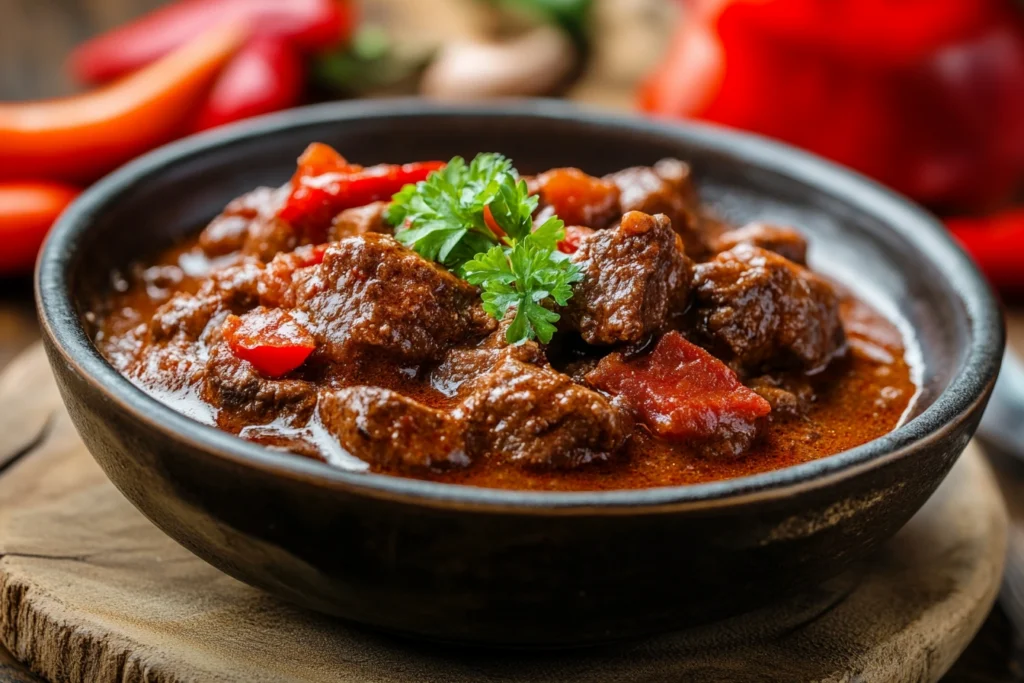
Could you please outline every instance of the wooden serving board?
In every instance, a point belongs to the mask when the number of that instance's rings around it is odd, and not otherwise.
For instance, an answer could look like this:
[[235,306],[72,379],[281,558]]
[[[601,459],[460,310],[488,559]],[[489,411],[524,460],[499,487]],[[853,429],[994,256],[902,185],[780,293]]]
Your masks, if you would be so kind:
[[115,490],[83,447],[60,403],[41,349],[36,346],[14,363],[0,381],[0,573],[0,642],[34,671],[52,681],[124,682],[233,681],[378,681],[382,682],[647,681],[936,681],[942,676],[977,631],[996,597],[1006,548],[1007,518],[998,489],[984,458],[972,447],[929,503],[897,536],[861,568],[777,606],[709,627],[597,649],[542,654],[456,650],[399,640],[294,608],[216,571],[158,531]]

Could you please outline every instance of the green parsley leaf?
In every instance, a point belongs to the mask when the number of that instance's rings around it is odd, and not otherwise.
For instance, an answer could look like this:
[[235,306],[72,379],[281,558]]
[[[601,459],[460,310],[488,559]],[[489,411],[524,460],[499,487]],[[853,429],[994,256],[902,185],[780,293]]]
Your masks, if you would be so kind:
[[[535,338],[546,344],[552,339],[559,316],[553,309],[554,305],[564,306],[572,296],[572,284],[582,279],[582,272],[567,256],[557,250],[557,243],[564,238],[564,222],[552,216],[534,230],[533,215],[538,203],[507,158],[498,154],[479,154],[468,166],[461,157],[455,157],[444,168],[417,184],[407,186],[394,196],[386,217],[389,222],[399,228],[395,238],[425,258],[440,262],[471,283],[480,287],[483,309],[493,317],[501,320],[514,308],[515,316],[505,335],[509,343],[518,344]],[[499,229],[500,235],[488,227],[485,208]]]
[[515,316],[506,333],[508,343],[517,344],[535,338],[548,344],[556,330],[554,324],[561,316],[544,304],[550,299],[563,307],[572,295],[572,284],[582,279],[580,268],[562,254],[539,243],[528,234],[524,239],[514,242],[512,246],[495,246],[464,265],[464,274],[468,281],[481,287],[484,310],[494,318],[503,319],[511,308],[515,307]]

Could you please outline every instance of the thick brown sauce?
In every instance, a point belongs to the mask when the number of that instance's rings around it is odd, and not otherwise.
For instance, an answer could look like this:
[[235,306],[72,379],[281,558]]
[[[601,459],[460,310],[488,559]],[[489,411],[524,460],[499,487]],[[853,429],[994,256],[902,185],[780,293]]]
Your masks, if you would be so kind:
[[[843,297],[842,317],[849,341],[849,353],[811,381],[817,399],[801,418],[775,418],[763,440],[740,460],[705,459],[688,451],[685,445],[671,444],[654,438],[639,427],[616,460],[568,471],[534,470],[479,462],[464,470],[428,473],[424,479],[497,488],[545,490],[592,490],[640,488],[709,482],[774,470],[821,458],[863,444],[896,428],[917,392],[899,328],[873,309],[847,292]],[[115,293],[98,308],[95,339],[99,347],[117,368],[125,372],[132,362],[132,350],[138,343],[138,330],[174,291],[195,291],[210,264],[194,241],[167,252],[148,269],[136,268],[128,278],[115,279]],[[268,446],[323,459],[343,468],[366,469],[366,464],[343,452],[335,441],[312,423],[311,428],[297,430],[277,425],[248,426],[229,415],[216,415],[214,409],[187,391],[174,392],[136,380],[144,390],[183,413]],[[363,368],[361,381],[385,385],[436,407],[446,407],[450,400],[426,384],[392,369]],[[178,266],[191,275],[169,287],[160,282],[161,267]],[[315,378],[330,386],[330,376]]]

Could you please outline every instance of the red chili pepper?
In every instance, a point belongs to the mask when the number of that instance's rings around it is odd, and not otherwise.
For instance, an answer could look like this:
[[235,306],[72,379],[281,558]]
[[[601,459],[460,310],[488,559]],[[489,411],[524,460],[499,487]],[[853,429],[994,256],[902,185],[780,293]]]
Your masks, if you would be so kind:
[[704,0],[684,21],[665,61],[641,89],[639,105],[650,113],[707,120],[779,138],[855,168],[916,199],[940,207],[990,207],[1008,198],[1024,176],[1024,15],[1007,0],[746,0]]
[[[308,175],[300,171],[293,179],[291,195],[278,213],[280,218],[306,233],[309,239],[314,242],[321,241],[334,216],[344,209],[362,206],[372,202],[389,199],[405,185],[423,180],[432,172],[446,165],[438,160],[400,165],[385,164],[369,167],[345,166],[336,171]],[[306,159],[305,166],[314,166],[319,170],[323,167]],[[312,152],[318,156],[324,152],[320,147]]]
[[261,37],[250,41],[226,66],[215,83],[196,119],[193,130],[200,131],[247,118],[290,108],[298,105],[302,99],[305,74],[302,59],[294,47],[279,38]]
[[224,337],[235,356],[250,363],[263,375],[271,378],[285,375],[303,364],[317,346],[311,334],[283,309],[270,309],[262,307],[239,316],[230,315],[225,322]]
[[233,26],[218,26],[172,53],[126,78],[94,91],[57,99],[32,102],[0,103],[0,178],[33,177],[91,181],[136,156],[173,139],[185,131],[188,122],[182,120],[182,112],[193,112],[206,95],[221,70],[243,44],[247,36],[244,30]]
[[14,181],[0,183],[0,263],[0,274],[13,274],[31,271],[38,251],[51,225],[65,208],[79,193],[78,188],[48,181]]
[[1024,262],[1021,255],[1024,251],[1024,207],[1017,207],[996,214],[980,217],[960,217],[946,219],[945,224],[986,275],[994,286],[1007,293],[1024,294]]
[[101,83],[126,75],[176,49],[215,25],[226,24],[245,26],[254,35],[272,37],[286,41],[302,51],[311,51],[331,47],[350,36],[356,24],[356,4],[348,0],[180,0],[84,43],[73,52],[70,59],[70,69],[77,79],[86,83]]

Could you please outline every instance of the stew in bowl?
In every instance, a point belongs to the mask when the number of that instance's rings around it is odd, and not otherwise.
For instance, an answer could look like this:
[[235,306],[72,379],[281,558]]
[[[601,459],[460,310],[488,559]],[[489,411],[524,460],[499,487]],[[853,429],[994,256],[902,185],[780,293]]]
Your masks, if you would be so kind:
[[[185,139],[138,160],[95,185],[67,210],[51,233],[37,268],[37,300],[47,352],[66,408],[87,447],[119,490],[164,531],[220,570],[299,604],[375,627],[430,639],[504,646],[566,646],[640,635],[733,615],[835,576],[895,533],[934,491],[971,438],[992,388],[1004,344],[998,308],[976,269],[927,213],[869,181],[796,150],[736,132],[602,114],[555,102],[504,103],[489,107],[451,106],[414,101],[330,103]],[[295,160],[313,140],[332,147],[314,147],[296,170]]]
[[95,341],[110,361],[141,388],[179,411],[252,441],[343,468],[489,487],[527,489],[617,489],[699,483],[766,471],[834,454],[872,440],[898,426],[916,396],[911,338],[846,287],[809,268],[807,239],[796,227],[760,222],[729,226],[701,203],[687,162],[669,158],[597,177],[569,166],[522,177],[502,154],[482,153],[471,160],[360,166],[323,143],[312,143],[301,157],[294,177],[281,187],[259,187],[235,199],[199,233],[154,259],[111,274],[116,290],[97,304]]

